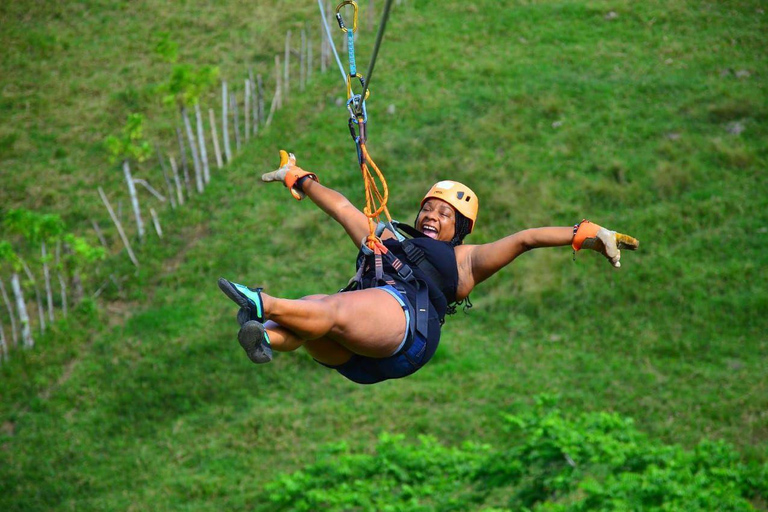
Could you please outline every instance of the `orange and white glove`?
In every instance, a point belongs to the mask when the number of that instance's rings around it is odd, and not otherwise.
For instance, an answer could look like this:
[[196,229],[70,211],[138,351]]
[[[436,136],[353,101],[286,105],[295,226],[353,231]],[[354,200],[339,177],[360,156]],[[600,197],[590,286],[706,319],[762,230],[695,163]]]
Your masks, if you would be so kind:
[[275,171],[263,174],[261,179],[265,182],[281,181],[290,191],[294,198],[300,200],[306,197],[299,182],[302,178],[307,177],[315,181],[320,182],[315,174],[307,172],[296,166],[296,156],[293,154],[280,149],[280,167]]
[[584,220],[574,227],[574,234],[572,245],[574,253],[583,248],[594,250],[606,257],[615,268],[620,268],[621,249],[636,250],[639,246],[639,241],[628,235],[608,230],[587,220]]

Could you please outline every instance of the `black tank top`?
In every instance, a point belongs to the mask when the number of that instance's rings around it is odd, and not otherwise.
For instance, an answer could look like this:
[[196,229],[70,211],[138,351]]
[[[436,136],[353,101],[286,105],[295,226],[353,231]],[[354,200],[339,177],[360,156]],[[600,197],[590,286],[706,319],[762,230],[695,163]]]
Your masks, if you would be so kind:
[[[411,267],[416,278],[426,283],[428,287],[430,301],[441,321],[445,316],[448,304],[455,302],[458,283],[458,271],[454,249],[449,243],[435,240],[426,237],[412,239],[407,241],[422,250],[425,258],[435,268],[442,278],[442,284],[434,283],[419,267],[409,260],[400,242],[395,239],[387,239],[383,243],[392,254]],[[375,270],[371,268],[366,268],[363,275],[363,280],[369,287],[375,279]],[[397,271],[384,259],[384,272],[393,278],[397,280]],[[410,297],[412,291],[410,286],[406,286],[406,291]]]

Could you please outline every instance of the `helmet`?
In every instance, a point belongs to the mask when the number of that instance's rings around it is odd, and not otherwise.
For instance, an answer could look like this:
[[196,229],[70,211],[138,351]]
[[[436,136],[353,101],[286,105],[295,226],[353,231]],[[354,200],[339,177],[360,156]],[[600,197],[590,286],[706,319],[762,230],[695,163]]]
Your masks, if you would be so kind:
[[424,197],[421,203],[422,208],[427,200],[431,198],[441,199],[451,205],[457,211],[469,219],[470,223],[469,233],[473,229],[477,216],[479,204],[476,194],[467,186],[455,181],[445,180],[434,184]]

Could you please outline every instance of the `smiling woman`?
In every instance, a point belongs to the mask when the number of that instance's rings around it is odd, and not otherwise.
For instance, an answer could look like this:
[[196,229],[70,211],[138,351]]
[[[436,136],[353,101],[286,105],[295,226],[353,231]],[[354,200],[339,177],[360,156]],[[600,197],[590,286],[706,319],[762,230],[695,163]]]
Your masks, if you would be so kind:
[[427,363],[435,353],[446,314],[456,310],[451,305],[466,299],[476,285],[487,279],[528,250],[541,247],[573,246],[574,251],[589,247],[605,256],[615,268],[620,267],[620,248],[637,249],[638,241],[584,220],[574,226],[526,229],[488,244],[464,245],[463,239],[474,230],[480,201],[470,188],[456,181],[441,181],[432,186],[423,199],[413,229],[404,229],[414,238],[406,239],[393,224],[381,225],[379,250],[367,249],[365,242],[369,234],[368,218],[340,193],[320,184],[316,175],[297,167],[295,157],[281,152],[283,165],[277,170],[262,176],[262,181],[283,183],[297,200],[307,197],[343,227],[356,247],[361,247],[357,262],[358,272],[344,291],[330,295],[313,295],[297,300],[272,297],[259,288],[251,288],[221,278],[218,284],[222,291],[240,307],[237,317],[241,327],[237,338],[254,364],[272,361],[272,351],[292,351],[302,347],[317,361],[357,383],[369,384],[410,375]]

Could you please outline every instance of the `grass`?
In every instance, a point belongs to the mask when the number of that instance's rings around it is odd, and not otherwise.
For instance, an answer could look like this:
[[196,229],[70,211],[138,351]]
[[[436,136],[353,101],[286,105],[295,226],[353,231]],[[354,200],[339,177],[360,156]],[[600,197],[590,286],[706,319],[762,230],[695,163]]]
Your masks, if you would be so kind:
[[[275,167],[279,147],[296,151],[300,164],[359,203],[362,193],[343,110],[335,101],[343,93],[337,72],[317,76],[307,92],[294,95],[270,128],[223,171],[215,171],[210,188],[177,214],[163,212],[164,243],[151,240],[138,252],[142,267],[136,276],[125,258],[110,262],[109,272],[132,276],[121,292],[111,289],[101,310],[85,311],[0,368],[0,503],[4,510],[70,509],[211,510],[251,508],[258,489],[274,475],[304,467],[326,444],[343,439],[363,451],[373,446],[380,432],[429,433],[447,445],[470,439],[491,443],[501,435],[500,413],[528,408],[535,393],[558,393],[566,411],[615,411],[634,418],[642,431],[666,442],[692,446],[705,437],[735,444],[747,459],[765,460],[768,452],[768,339],[766,146],[765,19],[760,2],[441,2],[415,2],[394,9],[368,100],[370,151],[391,181],[393,214],[410,220],[423,191],[436,179],[450,177],[469,183],[482,199],[478,228],[468,241],[479,244],[534,225],[569,225],[585,217],[640,238],[641,251],[626,255],[619,273],[591,254],[579,254],[574,264],[569,249],[534,251],[473,292],[474,310],[448,319],[436,358],[411,378],[370,387],[356,386],[299,354],[278,355],[273,364],[255,368],[236,347],[234,311],[214,286],[220,275],[264,286],[272,293],[291,297],[336,291],[353,272],[354,247],[309,202],[295,203],[280,186],[257,183],[258,175]],[[97,183],[123,195],[118,170],[110,168],[100,141],[118,130],[129,109],[148,114],[151,138],[171,144],[175,116],[161,107],[151,91],[171,70],[151,53],[154,34],[166,30],[180,45],[181,61],[220,66],[223,77],[234,77],[252,63],[267,74],[282,46],[282,30],[317,23],[313,5],[219,3],[215,8],[195,2],[171,6],[149,1],[140,3],[47,4],[34,10],[21,3],[4,5],[2,111],[0,133],[2,204],[57,211],[78,227],[91,216],[108,223],[93,189]],[[358,55],[369,55],[374,31],[361,32]],[[144,165],[139,174],[158,176],[156,168]],[[732,122],[744,126],[739,135],[728,132]]]

